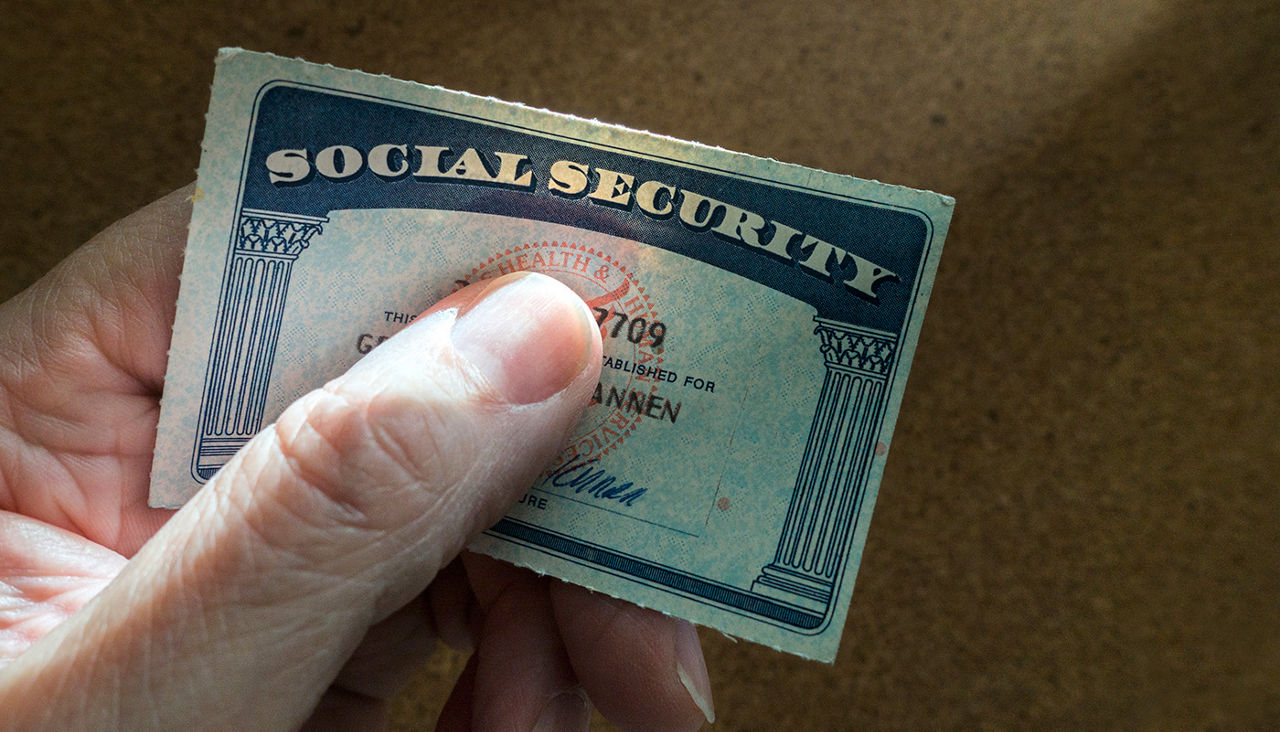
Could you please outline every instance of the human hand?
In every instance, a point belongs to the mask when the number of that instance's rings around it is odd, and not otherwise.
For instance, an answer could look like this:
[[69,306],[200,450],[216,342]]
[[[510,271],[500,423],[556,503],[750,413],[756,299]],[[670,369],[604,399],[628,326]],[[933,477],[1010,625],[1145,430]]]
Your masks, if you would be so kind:
[[17,728],[280,728],[311,722],[362,729],[385,721],[387,701],[442,638],[454,646],[476,649],[441,715],[441,728],[531,729],[545,712],[552,729],[585,728],[590,701],[621,728],[696,728],[711,713],[709,684],[697,635],[689,624],[477,555],[457,556],[472,536],[501,517],[560,448],[599,377],[601,340],[584,305],[566,288],[541,275],[513,276],[469,287],[443,300],[340,377],[291,405],[177,513],[146,507],[149,473],[192,188],[176,192],[106,230],[35,285],[0,307],[0,715]]

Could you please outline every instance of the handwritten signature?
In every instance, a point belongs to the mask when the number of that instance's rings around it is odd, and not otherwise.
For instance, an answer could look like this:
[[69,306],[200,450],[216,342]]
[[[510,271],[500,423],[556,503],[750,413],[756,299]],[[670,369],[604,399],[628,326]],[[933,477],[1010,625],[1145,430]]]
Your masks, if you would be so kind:
[[598,457],[585,461],[569,462],[551,472],[548,477],[551,486],[559,488],[571,488],[575,494],[585,493],[595,498],[614,501],[628,507],[632,506],[648,492],[645,487],[637,487],[630,481],[620,482],[618,478],[592,466],[598,461]]

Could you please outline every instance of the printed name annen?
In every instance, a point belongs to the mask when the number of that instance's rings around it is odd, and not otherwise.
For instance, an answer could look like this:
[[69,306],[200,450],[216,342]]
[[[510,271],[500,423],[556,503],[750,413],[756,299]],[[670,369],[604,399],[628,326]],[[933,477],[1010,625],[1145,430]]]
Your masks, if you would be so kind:
[[607,408],[616,408],[624,412],[635,413],[659,421],[668,421],[675,424],[682,406],[682,402],[673,402],[655,393],[649,393],[597,383],[590,404],[602,404]]
[[[585,198],[589,203],[630,210],[634,207],[651,218],[661,220],[674,218],[693,232],[708,231],[721,238],[798,266],[801,271],[825,281],[836,282],[874,303],[878,300],[876,289],[882,282],[898,280],[896,273],[827,242],[749,210],[656,179],[637,182],[634,175],[560,159],[547,167],[546,188],[553,194],[570,199]],[[532,191],[538,183],[533,164],[526,155],[507,152],[482,153],[471,147],[457,153],[449,147],[387,143],[370,147],[367,152],[350,145],[331,145],[314,153],[304,148],[275,150],[266,157],[265,164],[270,182],[278,187],[305,185],[318,176],[335,181],[351,179],[366,169],[382,180],[445,181]]]

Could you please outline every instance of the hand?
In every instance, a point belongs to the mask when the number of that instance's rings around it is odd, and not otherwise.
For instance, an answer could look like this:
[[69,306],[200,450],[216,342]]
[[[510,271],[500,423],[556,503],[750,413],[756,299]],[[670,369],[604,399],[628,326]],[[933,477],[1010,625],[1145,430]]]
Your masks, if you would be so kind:
[[580,414],[599,375],[601,341],[585,307],[568,289],[541,275],[513,276],[471,286],[447,298],[335,380],[292,404],[177,513],[147,508],[148,479],[191,194],[187,187],[104,231],[35,285],[0,307],[0,706],[5,722],[19,728],[280,728],[315,722],[362,729],[385,721],[387,701],[441,638],[476,650],[440,717],[442,728],[531,729],[540,718],[554,729],[585,728],[590,701],[622,728],[695,728],[712,715],[706,667],[691,625],[476,555],[458,555],[470,538],[500,517],[552,458]]

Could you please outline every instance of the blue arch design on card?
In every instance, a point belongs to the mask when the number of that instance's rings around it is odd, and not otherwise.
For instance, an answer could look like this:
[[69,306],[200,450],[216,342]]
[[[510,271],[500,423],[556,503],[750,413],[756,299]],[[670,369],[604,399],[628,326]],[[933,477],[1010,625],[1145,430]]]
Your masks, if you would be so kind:
[[[246,149],[241,195],[220,290],[191,466],[194,478],[203,483],[260,429],[293,263],[321,233],[330,211],[348,208],[406,207],[498,212],[596,229],[703,259],[810,302],[818,310],[814,332],[827,369],[774,561],[763,567],[749,589],[737,588],[507,517],[487,533],[547,553],[807,635],[820,634],[829,623],[844,580],[844,570],[860,524],[876,442],[882,430],[888,398],[900,361],[903,328],[912,321],[925,261],[933,243],[933,224],[924,212],[744,176],[550,134],[354,94],[318,90],[301,84],[272,82],[260,91]],[[717,191],[746,181],[752,201],[782,191],[771,204],[795,217],[816,210],[810,230],[820,233],[833,198],[842,201],[841,213],[863,217],[853,228],[876,233],[880,262],[892,252],[899,264],[901,292],[877,307],[801,281],[763,258],[753,262],[741,249],[722,243],[727,255],[701,240],[698,252],[677,227],[636,231],[646,221],[618,230],[615,216],[583,220],[582,206],[546,205],[534,193],[476,193],[458,185],[406,187],[391,198],[369,189],[380,182],[359,178],[309,193],[270,186],[246,174],[271,150],[290,144],[279,139],[292,130],[315,140],[326,136],[316,125],[336,119],[335,141],[355,129],[386,129],[376,120],[378,110],[468,125],[472,135],[496,131],[523,136],[550,158],[567,145],[579,156],[585,148],[616,158],[620,156],[705,181],[702,189]],[[270,114],[271,91],[303,92],[314,102],[362,103],[361,114],[335,114],[328,108],[310,124],[262,123]]]

